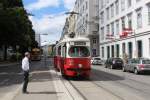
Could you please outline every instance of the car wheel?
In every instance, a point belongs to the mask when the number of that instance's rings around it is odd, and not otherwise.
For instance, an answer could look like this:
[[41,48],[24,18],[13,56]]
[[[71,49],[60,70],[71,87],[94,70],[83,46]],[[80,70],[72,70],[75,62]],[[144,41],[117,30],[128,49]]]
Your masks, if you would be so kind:
[[139,70],[138,72],[137,68],[134,69],[134,74],[138,75],[139,74]]
[[127,72],[126,71],[125,67],[122,67],[123,72]]
[[91,63],[94,65],[95,65],[95,62]]

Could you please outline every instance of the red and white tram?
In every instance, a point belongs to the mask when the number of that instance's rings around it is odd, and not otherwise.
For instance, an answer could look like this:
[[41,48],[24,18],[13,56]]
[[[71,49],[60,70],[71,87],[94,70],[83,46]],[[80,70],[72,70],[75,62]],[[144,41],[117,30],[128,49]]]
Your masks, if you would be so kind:
[[56,47],[56,56],[54,58],[54,65],[56,69],[60,71],[63,76],[70,76],[68,77],[80,76],[87,77],[87,79],[90,75],[91,67],[91,63],[90,58],[91,60],[90,54],[90,50],[89,52],[90,46],[90,42],[88,38],[79,37],[77,38],[70,38],[64,39],[57,44]]

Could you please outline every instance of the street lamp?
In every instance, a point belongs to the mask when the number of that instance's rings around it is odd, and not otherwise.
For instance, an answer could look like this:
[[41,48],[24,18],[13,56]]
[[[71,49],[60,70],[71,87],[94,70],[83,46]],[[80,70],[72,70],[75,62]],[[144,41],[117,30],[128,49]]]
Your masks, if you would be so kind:
[[80,13],[73,11],[69,12],[64,13],[66,14],[71,14],[69,15],[78,14],[76,15],[80,14]]

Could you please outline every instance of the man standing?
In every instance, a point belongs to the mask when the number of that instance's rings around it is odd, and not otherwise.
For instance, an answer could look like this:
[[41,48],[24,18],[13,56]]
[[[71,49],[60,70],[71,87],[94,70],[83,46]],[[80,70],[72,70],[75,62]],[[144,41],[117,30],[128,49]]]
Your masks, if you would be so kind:
[[27,52],[26,51],[25,56],[22,61],[22,68],[24,75],[24,81],[22,91],[24,93],[29,93],[27,91],[27,87],[29,79],[29,62],[30,54],[31,53]]

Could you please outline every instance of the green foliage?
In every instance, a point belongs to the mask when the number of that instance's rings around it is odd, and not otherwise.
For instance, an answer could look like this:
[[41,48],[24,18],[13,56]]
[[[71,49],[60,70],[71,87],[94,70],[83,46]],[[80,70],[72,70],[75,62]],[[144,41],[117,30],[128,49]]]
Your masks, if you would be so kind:
[[0,45],[4,45],[16,47],[14,46],[19,45],[20,49],[20,51],[25,52],[23,51],[28,49],[28,47],[35,47],[37,45],[35,41],[35,33],[33,29],[32,28],[32,24],[28,17],[28,15],[26,11],[23,6],[22,0],[0,0]]

